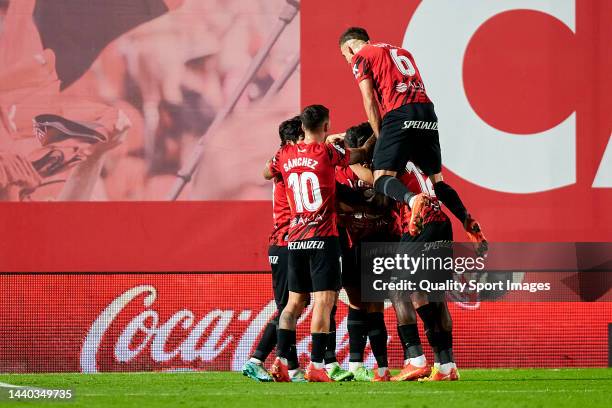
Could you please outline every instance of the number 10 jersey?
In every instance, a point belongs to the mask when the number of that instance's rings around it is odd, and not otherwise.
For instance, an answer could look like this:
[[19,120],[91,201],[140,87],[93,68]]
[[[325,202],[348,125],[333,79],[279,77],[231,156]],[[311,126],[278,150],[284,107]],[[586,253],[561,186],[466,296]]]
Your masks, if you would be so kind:
[[322,143],[301,143],[293,145],[287,145],[280,148],[270,164],[270,172],[276,176],[281,175],[284,181],[291,210],[291,223],[289,229],[289,242],[318,237],[338,236],[337,226],[335,166],[348,166],[350,152],[337,145]]

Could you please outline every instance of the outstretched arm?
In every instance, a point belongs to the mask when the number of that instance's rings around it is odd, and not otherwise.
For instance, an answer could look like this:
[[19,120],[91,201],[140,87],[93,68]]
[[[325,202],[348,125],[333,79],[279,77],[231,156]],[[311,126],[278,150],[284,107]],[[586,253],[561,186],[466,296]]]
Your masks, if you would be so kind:
[[381,119],[377,101],[376,100],[372,79],[367,78],[359,82],[359,87],[362,95],[364,107],[369,122],[373,130],[376,137],[380,136],[379,135],[381,123]]

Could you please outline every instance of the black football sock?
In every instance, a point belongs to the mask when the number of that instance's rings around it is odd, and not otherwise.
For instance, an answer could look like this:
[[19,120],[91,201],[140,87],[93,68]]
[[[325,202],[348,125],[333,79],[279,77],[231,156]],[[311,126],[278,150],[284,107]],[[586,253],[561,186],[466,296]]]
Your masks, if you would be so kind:
[[467,210],[460,198],[458,194],[451,186],[447,184],[443,181],[439,181],[433,185],[436,196],[460,221],[464,224],[467,218],[468,214]]
[[256,347],[255,351],[252,355],[252,357],[264,362],[274,347],[276,346],[277,340],[278,314],[276,317],[267,324],[265,328],[262,336],[259,342]]
[[329,331],[326,343],[326,348],[324,356],[324,362],[327,364],[337,362],[336,355],[336,322],[335,318],[337,307],[334,305],[330,314],[330,324]]
[[277,356],[288,360],[290,357],[290,353],[291,347],[295,347],[296,339],[296,330],[280,329],[280,327],[277,331],[278,338],[277,343]]
[[438,350],[439,358],[439,363],[444,364],[454,362],[454,357],[452,347],[452,341],[453,343],[452,335],[452,331],[441,331],[439,334],[439,352]]
[[418,331],[418,327],[416,323],[412,324],[398,325],[397,330],[403,347],[404,353],[404,359],[415,358],[420,356],[424,354],[420,338]]
[[[431,347],[434,352],[441,353],[440,344],[440,339],[439,330],[437,330],[437,319],[438,315],[436,303],[429,303],[425,305],[420,307],[416,311],[419,316],[423,322],[426,336]],[[441,355],[439,359],[442,359]]]
[[311,361],[314,363],[323,363],[327,343],[328,333],[312,333],[312,338]]
[[398,179],[395,177],[387,175],[383,175],[377,179],[374,183],[374,189],[378,192],[387,196],[399,202],[409,204],[410,198],[414,196],[415,194],[409,191],[407,187]]
[[288,369],[291,370],[298,369],[299,367],[299,362],[297,354],[297,349],[295,344],[293,344],[290,348],[288,360]]
[[387,344],[388,334],[384,318],[384,314],[381,312],[375,312],[367,314],[368,322],[368,336],[370,341],[370,345],[378,366],[379,368],[388,367],[388,361]]
[[349,337],[349,362],[363,362],[364,358],[364,352],[367,341],[368,328],[367,323],[367,311],[355,309],[349,307],[347,322],[347,326]]

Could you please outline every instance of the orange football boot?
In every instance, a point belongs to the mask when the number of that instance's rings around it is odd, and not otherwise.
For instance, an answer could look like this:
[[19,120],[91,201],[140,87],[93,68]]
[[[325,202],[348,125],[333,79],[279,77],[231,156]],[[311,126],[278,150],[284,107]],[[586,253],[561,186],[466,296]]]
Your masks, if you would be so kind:
[[477,255],[482,257],[486,256],[488,249],[488,243],[482,231],[480,224],[474,219],[473,219],[469,214],[464,224],[465,229],[468,237],[473,244]]
[[312,362],[311,362],[306,369],[305,378],[308,382],[333,382],[333,380],[329,377],[325,368],[316,368]]
[[408,362],[403,368],[397,375],[391,377],[391,381],[413,381],[417,380],[421,378],[428,377],[431,373],[431,367],[427,365],[421,367],[417,367]]
[[288,370],[288,366],[282,362],[280,358],[277,357],[274,362],[270,370],[270,373],[273,378],[275,382],[291,382],[291,378],[290,378]]
[[417,194],[412,206],[411,211],[411,215],[408,227],[409,232],[411,236],[415,236],[419,235],[422,229],[423,218],[422,215],[424,208],[429,204],[430,200],[428,195],[424,193]]
[[372,382],[387,382],[391,381],[391,375],[389,369],[386,369],[383,375],[381,376],[379,376],[378,372],[378,368],[374,370],[375,374],[374,377],[372,380]]
[[432,381],[458,381],[460,377],[457,369],[453,367],[448,374],[444,374],[436,367],[434,367],[431,372],[430,376],[419,379],[418,381],[425,381],[423,382]]

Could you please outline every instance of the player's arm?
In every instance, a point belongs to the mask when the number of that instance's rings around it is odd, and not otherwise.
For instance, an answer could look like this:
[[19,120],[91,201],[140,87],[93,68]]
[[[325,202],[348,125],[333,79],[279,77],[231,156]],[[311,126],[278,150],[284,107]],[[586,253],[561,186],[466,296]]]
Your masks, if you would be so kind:
[[275,177],[271,169],[272,160],[268,160],[266,163],[263,173],[263,177],[267,180],[270,180]]
[[360,180],[370,185],[373,185],[374,179],[372,171],[368,168],[360,164],[354,164],[349,166],[351,169]]
[[349,165],[361,163],[370,161],[372,157],[373,150],[377,139],[375,135],[372,135],[363,145],[362,147],[356,148],[351,148],[347,149],[350,153],[349,161]]
[[374,132],[374,134],[377,138],[379,136],[381,121],[380,113],[376,99],[372,78],[365,78],[359,82],[359,86],[362,96],[365,111],[369,122]]

